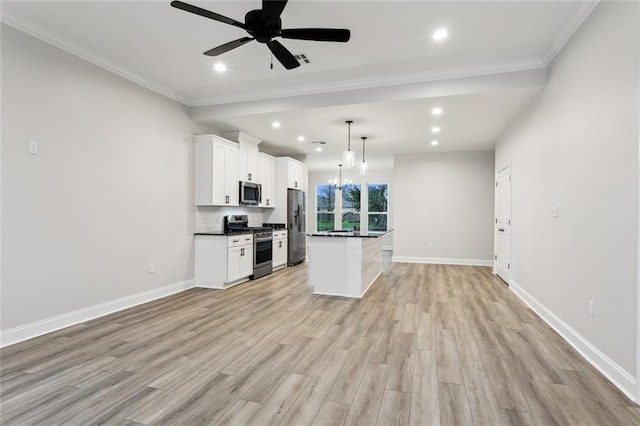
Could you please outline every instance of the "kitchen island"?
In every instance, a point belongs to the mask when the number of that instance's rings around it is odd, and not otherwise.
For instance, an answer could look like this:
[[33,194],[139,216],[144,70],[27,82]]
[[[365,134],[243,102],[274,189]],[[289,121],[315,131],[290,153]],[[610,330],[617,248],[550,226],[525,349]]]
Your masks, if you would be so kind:
[[361,298],[383,271],[383,236],[389,232],[361,232],[329,231],[308,234],[309,239],[308,270],[309,284],[313,289],[314,294]]

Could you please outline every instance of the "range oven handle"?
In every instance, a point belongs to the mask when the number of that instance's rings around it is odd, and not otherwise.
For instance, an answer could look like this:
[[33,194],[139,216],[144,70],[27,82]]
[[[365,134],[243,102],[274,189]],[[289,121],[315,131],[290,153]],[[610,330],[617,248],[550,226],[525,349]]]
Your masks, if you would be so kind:
[[271,237],[266,237],[262,238],[255,238],[254,241],[256,242],[260,242],[271,241],[274,239]]

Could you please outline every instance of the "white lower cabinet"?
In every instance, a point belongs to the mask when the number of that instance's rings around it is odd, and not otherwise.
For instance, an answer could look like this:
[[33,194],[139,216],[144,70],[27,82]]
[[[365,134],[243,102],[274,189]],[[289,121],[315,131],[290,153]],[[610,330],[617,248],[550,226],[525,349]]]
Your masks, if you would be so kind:
[[244,246],[240,247],[236,247],[228,248],[227,280],[228,283],[250,276],[253,272],[253,246]]
[[196,285],[202,287],[223,289],[247,281],[253,273],[253,234],[243,234],[232,236],[200,234],[195,236],[196,260]]
[[286,266],[287,262],[288,251],[287,246],[287,230],[282,230],[280,231],[274,231],[273,236],[273,268],[276,269],[281,268]]

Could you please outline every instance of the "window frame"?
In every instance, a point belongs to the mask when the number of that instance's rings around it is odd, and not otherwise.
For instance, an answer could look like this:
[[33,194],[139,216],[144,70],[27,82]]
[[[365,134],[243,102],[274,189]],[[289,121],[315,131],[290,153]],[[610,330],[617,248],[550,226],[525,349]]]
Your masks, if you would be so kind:
[[[389,193],[390,185],[387,183],[374,183],[366,182],[367,190],[367,198],[366,202],[367,212],[367,230],[371,232],[384,232],[388,231],[389,227],[389,220],[390,200]],[[386,186],[386,211],[369,211],[370,197],[370,186]],[[371,215],[383,215],[386,217],[384,230],[380,229],[371,229]]]
[[[349,183],[347,186],[358,186],[360,189],[360,207],[359,211],[348,209],[346,212],[343,206],[343,191],[340,191],[340,196],[337,195],[338,190],[334,186],[333,191],[334,202],[332,211],[326,210],[319,210],[319,187],[331,187],[333,184],[318,183],[315,185],[316,217],[315,232],[322,232],[327,230],[318,228],[320,223],[318,216],[321,214],[333,215],[333,229],[343,229],[343,218],[345,213],[353,213],[360,216],[357,229],[361,231],[365,230],[371,232],[385,232],[389,230],[390,204],[390,197],[391,185],[386,182],[365,182]],[[386,211],[382,212],[373,211],[369,211],[369,186],[386,186]],[[370,230],[370,215],[386,215],[385,230],[378,229]]]
[[[329,187],[333,186],[329,184],[320,184],[320,183],[316,185],[316,225],[315,227],[318,232],[326,231],[326,229],[319,229],[319,225],[321,222],[319,220],[319,215],[323,214],[326,215],[333,215],[333,229],[335,229],[337,209],[337,203],[336,190],[334,186],[333,191],[333,210],[320,210],[319,207],[319,187]],[[331,204],[329,201],[329,207]],[[324,220],[322,223],[325,223]]]

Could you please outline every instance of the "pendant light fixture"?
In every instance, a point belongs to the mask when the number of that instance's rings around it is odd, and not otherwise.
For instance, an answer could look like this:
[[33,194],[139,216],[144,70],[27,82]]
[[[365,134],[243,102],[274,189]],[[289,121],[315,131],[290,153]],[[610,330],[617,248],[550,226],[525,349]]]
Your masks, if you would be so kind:
[[367,164],[365,160],[365,145],[367,137],[361,137],[362,141],[362,161],[359,166],[359,173],[361,176],[365,176],[367,168]]
[[346,122],[348,125],[348,145],[347,150],[343,152],[343,162],[345,165],[345,167],[352,168],[356,167],[355,166],[355,152],[351,150],[350,145],[350,139],[351,141],[350,132],[350,127],[353,122],[354,121],[348,120]]

